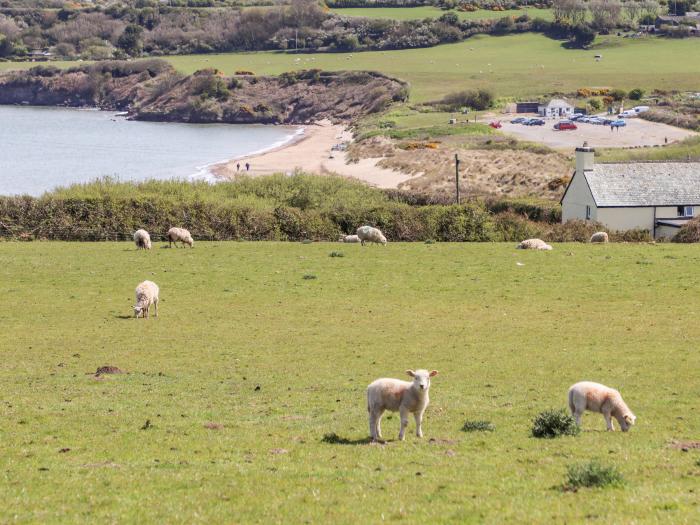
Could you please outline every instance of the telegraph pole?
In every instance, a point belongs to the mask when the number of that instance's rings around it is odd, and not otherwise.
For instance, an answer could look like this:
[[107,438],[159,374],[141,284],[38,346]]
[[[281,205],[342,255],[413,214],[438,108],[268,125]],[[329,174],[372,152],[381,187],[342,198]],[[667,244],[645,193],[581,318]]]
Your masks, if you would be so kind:
[[458,205],[461,204],[460,193],[459,169],[460,159],[459,161],[458,154],[455,154],[455,172],[456,194],[456,200]]

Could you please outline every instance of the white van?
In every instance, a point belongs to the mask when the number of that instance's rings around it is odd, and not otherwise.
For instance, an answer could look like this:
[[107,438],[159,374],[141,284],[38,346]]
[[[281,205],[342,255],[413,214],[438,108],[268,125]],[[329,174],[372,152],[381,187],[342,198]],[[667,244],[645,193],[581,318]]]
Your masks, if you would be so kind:
[[637,106],[631,109],[637,113],[641,113],[649,111],[649,106]]

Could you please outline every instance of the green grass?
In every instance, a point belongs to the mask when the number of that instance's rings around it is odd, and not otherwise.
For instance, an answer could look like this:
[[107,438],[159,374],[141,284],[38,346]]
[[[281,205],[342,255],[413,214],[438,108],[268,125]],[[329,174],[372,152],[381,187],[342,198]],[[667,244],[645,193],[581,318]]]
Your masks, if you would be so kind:
[[[653,89],[696,90],[700,73],[700,46],[692,39],[667,40],[656,38],[644,39],[600,38],[595,50],[568,50],[562,47],[562,43],[537,34],[528,33],[501,37],[478,36],[459,43],[420,49],[379,52],[290,54],[273,52],[190,55],[166,57],[175,67],[187,74],[208,67],[216,67],[231,75],[237,70],[250,70],[258,74],[277,74],[292,70],[316,68],[327,70],[376,70],[407,81],[412,85],[411,101],[418,102],[440,99],[448,93],[470,88],[489,88],[499,97],[530,97],[553,91],[572,92],[581,87],[609,86],[628,90],[639,86],[647,91]],[[0,69],[27,68],[33,63],[0,63]],[[593,56],[598,53],[603,54],[603,60],[596,62]]]
[[334,13],[345,16],[400,20],[418,20],[428,18],[438,18],[446,13],[455,13],[462,20],[491,19],[498,19],[507,16],[517,17],[526,14],[532,18],[541,18],[547,20],[553,20],[553,13],[551,9],[539,9],[533,8],[501,11],[485,10],[479,10],[471,12],[453,11],[446,11],[433,6],[420,6],[422,7],[374,8],[335,8],[330,11]]
[[700,161],[700,136],[695,136],[686,139],[678,143],[669,145],[664,147],[631,149],[600,149],[596,153],[600,161],[611,162],[652,161],[662,161],[685,160]]
[[[669,448],[670,440],[696,440],[700,430],[697,407],[700,326],[695,320],[700,258],[695,245],[558,245],[549,253],[515,252],[513,244],[390,244],[386,247],[343,246],[344,258],[328,257],[337,244],[196,243],[194,248],[135,252],[131,243],[35,243],[0,243],[0,295],[6,299],[1,310],[2,453],[0,460],[1,522],[280,523],[377,523],[381,521],[477,523],[578,523],[593,520],[610,523],[693,523],[697,516],[698,455]],[[364,388],[380,376],[402,377],[405,368],[438,368],[424,425],[425,439],[416,439],[412,419],[405,443],[368,446]],[[639,420],[630,433],[606,433],[602,415],[586,414],[581,435],[554,440],[530,438],[532,417],[550,407],[565,407],[567,387],[581,379],[597,380],[620,389]],[[584,493],[558,491],[570,465],[598,459],[624,473],[626,486]],[[130,319],[134,285],[147,277],[162,287],[159,319]],[[464,420],[490,420],[496,432],[463,433]],[[110,364],[129,372],[97,380],[87,373]],[[382,423],[386,437],[395,437],[399,424],[396,414]]]

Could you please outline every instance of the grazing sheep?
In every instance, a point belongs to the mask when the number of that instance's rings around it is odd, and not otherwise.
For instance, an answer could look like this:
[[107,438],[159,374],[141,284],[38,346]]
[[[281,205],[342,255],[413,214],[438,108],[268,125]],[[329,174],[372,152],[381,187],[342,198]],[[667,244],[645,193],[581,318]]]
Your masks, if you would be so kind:
[[543,240],[539,239],[528,239],[521,242],[516,248],[519,249],[544,250],[552,250],[552,247],[544,242]]
[[611,417],[616,418],[623,432],[628,431],[631,426],[635,424],[636,417],[630,410],[617,390],[597,383],[585,381],[574,384],[568,391],[568,401],[571,412],[579,426],[581,425],[581,417],[585,410],[602,413],[606,422],[607,430],[614,431]]
[[145,280],[137,286],[135,291],[136,297],[136,305],[133,307],[135,316],[137,319],[140,315],[146,319],[149,315],[149,310],[151,305],[153,305],[155,310],[155,318],[158,314],[159,287],[151,281]]
[[360,242],[360,238],[356,235],[344,235],[339,238],[340,243],[341,242],[348,243],[358,243]]
[[597,232],[592,235],[590,239],[590,243],[607,243],[609,242],[609,238],[608,233],[604,232]]
[[369,226],[360,226],[356,232],[358,237],[362,245],[364,246],[366,242],[379,243],[383,245],[387,245],[387,240],[380,230],[376,228]]
[[174,227],[169,229],[167,233],[167,237],[169,242],[169,247],[171,247],[174,242],[177,248],[177,242],[181,242],[184,248],[185,243],[192,247],[193,247],[193,239],[189,231],[183,228]]
[[143,229],[139,229],[134,233],[133,238],[138,251],[140,249],[150,250],[152,246],[150,236],[148,232]]
[[416,424],[416,434],[419,438],[423,436],[421,425],[424,412],[429,402],[430,378],[435,376],[438,372],[434,370],[430,372],[426,370],[407,370],[406,373],[413,378],[412,382],[388,378],[378,379],[370,384],[367,389],[367,406],[369,414],[369,420],[370,434],[373,441],[382,440],[380,423],[384,410],[399,411],[401,422],[399,440],[404,440],[404,435],[408,422],[408,413],[414,413]]

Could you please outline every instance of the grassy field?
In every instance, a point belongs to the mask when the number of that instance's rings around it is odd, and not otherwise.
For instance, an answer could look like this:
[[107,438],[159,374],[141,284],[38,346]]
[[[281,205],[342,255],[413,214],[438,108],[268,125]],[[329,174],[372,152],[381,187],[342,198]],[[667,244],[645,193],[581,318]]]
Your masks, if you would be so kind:
[[401,20],[412,20],[430,18],[438,18],[446,13],[455,13],[461,20],[494,19],[510,16],[517,17],[526,14],[533,18],[541,18],[547,20],[553,20],[553,13],[551,9],[539,9],[533,8],[501,11],[485,10],[479,10],[470,12],[458,11],[446,11],[433,6],[419,6],[421,7],[383,8],[337,8],[330,10],[337,15],[373,18]]
[[[406,80],[412,85],[411,101],[418,102],[437,99],[448,93],[468,88],[490,88],[500,97],[526,97],[554,91],[571,92],[581,87],[609,86],[625,88],[696,90],[700,76],[700,46],[690,38],[685,40],[600,38],[595,50],[566,50],[561,43],[535,33],[501,37],[479,36],[460,43],[420,49],[379,52],[289,54],[272,52],[174,56],[165,58],[186,74],[207,67],[216,67],[229,74],[239,70],[251,70],[258,74],[278,74],[291,70],[317,68],[328,70],[375,70]],[[32,67],[32,63],[0,62],[0,70]],[[603,54],[603,60],[595,62],[594,54]],[[76,64],[56,62],[58,66]]]
[[[196,243],[194,249],[135,252],[131,243],[36,243],[0,243],[0,291],[7,300],[0,314],[3,388],[0,522],[279,523],[451,522],[456,523],[696,523],[700,450],[681,451],[668,446],[674,440],[697,440],[700,435],[696,307],[700,257],[694,245],[558,245],[549,253],[517,253],[510,244],[389,244],[386,248],[336,244]],[[438,368],[424,425],[425,439],[368,446],[364,386],[379,376],[399,377],[410,367]],[[630,433],[606,433],[602,416],[586,415],[582,435],[547,441],[529,437],[531,419],[545,408],[564,407],[567,386],[583,378],[618,386],[639,420]],[[568,465],[592,460],[617,467],[627,482],[620,488],[561,491]],[[147,277],[161,285],[160,318],[130,319],[134,285]],[[466,420],[491,420],[495,432],[461,433]],[[97,379],[88,373],[103,365],[115,365],[130,373]],[[387,438],[398,433],[398,417],[383,421]],[[321,442],[327,433],[336,433],[346,444]],[[332,250],[342,251],[345,257],[328,257]]]

